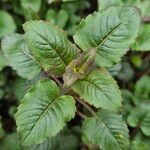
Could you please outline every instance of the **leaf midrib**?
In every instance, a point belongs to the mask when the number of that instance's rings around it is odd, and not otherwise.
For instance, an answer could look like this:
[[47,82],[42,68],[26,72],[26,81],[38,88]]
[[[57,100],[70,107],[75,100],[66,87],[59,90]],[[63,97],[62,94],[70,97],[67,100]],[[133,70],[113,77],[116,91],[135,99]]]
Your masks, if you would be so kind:
[[112,34],[124,23],[122,22],[121,22],[111,30],[108,34],[109,35],[106,35],[98,45],[96,48],[99,48],[111,35],[112,37]]
[[40,34],[35,30],[32,30],[37,34],[41,37],[41,38],[45,40],[50,47],[52,47],[52,48],[56,53],[59,57],[65,66],[67,66],[67,64],[63,57],[61,55],[57,50],[45,37]]
[[26,140],[33,130],[37,123],[38,122],[39,122],[41,118],[45,115],[51,106],[55,103],[59,101],[60,100],[55,100],[61,96],[59,95],[53,100],[51,100],[47,107],[45,109],[38,118],[33,126],[30,130],[30,131],[27,135],[23,140],[24,142]]
[[[90,84],[95,86],[96,88],[100,90],[103,95],[108,99],[109,99],[111,98],[107,96],[109,95],[103,94],[103,92],[102,88],[95,84],[89,80],[85,78],[80,81],[84,81],[90,83]],[[117,103],[112,103],[115,105]],[[111,102],[113,102],[112,100]]]
[[114,136],[106,125],[102,120],[101,121],[98,115],[97,116],[98,122],[100,122],[106,129],[110,134],[118,146],[120,147],[120,146],[117,140]]
[[[97,119],[97,120],[100,124],[104,126],[108,133],[111,133],[108,135],[111,135],[115,142],[118,146],[119,148],[120,146],[117,140],[114,136],[106,125],[99,117],[96,113],[95,116],[97,118],[92,117],[91,119]],[[89,119],[90,119],[90,118],[89,117]]]

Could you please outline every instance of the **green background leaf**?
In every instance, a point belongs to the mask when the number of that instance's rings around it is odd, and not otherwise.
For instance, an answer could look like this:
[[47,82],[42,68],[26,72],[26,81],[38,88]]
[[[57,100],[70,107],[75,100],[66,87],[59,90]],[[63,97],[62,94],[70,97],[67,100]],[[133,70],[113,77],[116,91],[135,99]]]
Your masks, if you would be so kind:
[[15,29],[16,31],[16,26],[14,21],[11,15],[7,12],[0,10],[0,38],[10,34],[14,33]]
[[150,24],[142,24],[140,32],[135,43],[133,44],[132,49],[134,51],[150,51],[150,41],[149,43],[150,39]]
[[5,37],[2,42],[2,48],[4,55],[6,58],[8,62],[9,66],[10,66],[15,70],[17,71],[18,75],[19,75],[24,78],[31,79],[32,79],[36,76],[41,72],[41,69],[39,65],[35,60],[33,56],[29,53],[29,49],[27,45],[23,36],[18,34],[13,34],[13,35]]
[[131,110],[130,115],[128,117],[127,121],[130,126],[133,127],[141,128],[142,132],[147,136],[150,136],[150,104],[148,102],[144,102],[138,105],[138,106]]

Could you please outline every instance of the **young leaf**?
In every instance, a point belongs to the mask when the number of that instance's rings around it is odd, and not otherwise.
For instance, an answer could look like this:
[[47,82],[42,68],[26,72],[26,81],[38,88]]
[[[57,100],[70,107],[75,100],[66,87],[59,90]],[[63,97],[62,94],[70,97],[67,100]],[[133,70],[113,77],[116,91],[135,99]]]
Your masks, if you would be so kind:
[[27,45],[25,41],[23,36],[18,34],[16,34],[9,36],[5,37],[2,41],[2,49],[5,56],[7,60],[9,65],[15,70],[17,71],[18,75],[19,75],[24,78],[31,79],[32,79],[40,73],[41,69],[38,64],[33,57],[33,56],[30,55],[28,46]]
[[18,109],[16,116],[17,130],[19,133],[22,141],[24,145],[28,145],[37,144],[41,143],[47,139],[54,136],[65,126],[66,122],[72,119],[75,115],[76,108],[75,106],[75,102],[71,96],[67,95],[61,96],[60,93],[59,89],[56,84],[52,81],[48,79],[42,79],[44,80],[40,80],[36,86],[32,86],[24,97]]
[[86,51],[94,47],[97,52],[96,63],[100,66],[105,67],[109,67],[115,64],[120,61],[120,58],[126,53],[129,48],[130,45],[133,44],[139,30],[140,24],[140,14],[138,10],[138,9],[130,7],[113,7],[113,6],[93,14],[84,19],[77,28],[74,37],[75,42],[77,43],[82,50]]
[[146,136],[150,136],[150,107],[149,103],[145,102],[147,103],[142,103],[133,109],[132,110],[129,116],[128,117],[127,122],[128,120],[128,123],[130,126],[139,128],[140,127],[142,131]]
[[0,38],[13,33],[16,29],[16,26],[14,21],[11,15],[8,13],[4,11],[1,11],[0,9],[0,19],[1,17],[0,22]]
[[128,138],[129,138],[128,134],[128,130],[126,125],[121,116],[108,111],[100,110],[99,110],[97,114],[97,116],[92,117],[85,120],[82,127],[84,135],[88,138],[88,140],[97,145],[104,150],[110,150],[108,149],[115,150],[127,150],[128,148],[129,142]]
[[75,45],[74,45],[70,42],[69,41],[66,35],[63,31],[51,24],[43,21],[32,21],[25,23],[24,26],[23,26],[26,33],[26,37],[28,41],[28,43],[32,53],[36,59],[44,69],[46,71],[52,73],[50,74],[60,75],[65,72],[65,68],[70,62],[72,60],[77,57],[77,49]]
[[86,77],[86,75],[90,73],[91,69],[94,65],[95,57],[96,53],[95,50],[91,50],[87,52],[82,54],[80,57],[72,61],[71,62],[66,68],[66,71],[64,75],[63,76],[64,83],[64,87],[68,87],[72,85],[76,80],[81,79]]
[[81,98],[82,98],[87,102],[92,105],[93,105],[97,108],[99,108],[99,107],[106,110],[115,111],[115,112],[120,111],[121,107],[121,102],[122,100],[121,93],[115,81],[111,76],[105,69],[100,69],[102,70],[97,70],[93,71],[88,75],[84,79],[78,80],[73,84],[72,88],[75,92],[79,94]]

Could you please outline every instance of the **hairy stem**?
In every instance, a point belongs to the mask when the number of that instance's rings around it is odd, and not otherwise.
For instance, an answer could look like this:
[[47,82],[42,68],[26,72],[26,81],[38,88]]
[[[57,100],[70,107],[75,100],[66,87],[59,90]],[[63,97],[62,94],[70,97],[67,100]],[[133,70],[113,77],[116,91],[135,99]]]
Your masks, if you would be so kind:
[[79,111],[76,112],[81,118],[86,119],[88,118],[84,115],[84,114]]
[[97,117],[97,115],[93,109],[87,104],[82,100],[80,98],[76,97],[74,97],[76,101],[83,105],[89,112],[91,112],[92,115],[96,117]]
[[132,141],[134,137],[139,130],[140,126],[136,126],[138,127],[134,128],[130,135],[130,138]]
[[59,81],[59,79],[53,76],[51,76],[52,79],[62,88],[63,88],[63,84]]

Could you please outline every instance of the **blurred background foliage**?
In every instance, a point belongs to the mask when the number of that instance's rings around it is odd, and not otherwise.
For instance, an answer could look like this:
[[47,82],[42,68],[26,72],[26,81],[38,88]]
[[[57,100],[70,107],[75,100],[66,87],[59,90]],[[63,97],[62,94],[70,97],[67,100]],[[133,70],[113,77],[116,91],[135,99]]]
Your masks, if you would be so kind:
[[[150,0],[0,0],[0,42],[5,36],[16,32],[19,33],[23,33],[22,25],[25,21],[30,20],[41,19],[52,23],[60,27],[66,31],[71,41],[73,33],[74,35],[76,25],[78,25],[81,19],[94,12],[95,11],[101,10],[112,5],[132,5],[137,7],[141,10],[142,16],[142,20],[140,32],[135,43],[131,46],[130,50],[119,64],[109,68],[110,72],[118,82],[119,85],[122,91],[123,101],[123,115],[128,125],[130,132],[131,146],[131,150],[150,150],[150,137],[148,137],[150,129],[144,129],[144,119],[150,117],[150,45]],[[30,147],[24,147],[20,144],[19,139],[16,133],[16,127],[14,117],[17,107],[26,91],[31,85],[36,83],[41,78],[47,74],[43,73],[33,80],[27,80],[18,76],[14,70],[10,68],[1,50],[0,51],[0,150],[20,150],[24,149],[26,150],[30,149],[37,150],[66,150],[87,149],[92,150],[99,149],[94,145],[88,142],[85,136],[81,136],[80,128],[83,121],[78,116],[58,135],[52,139],[45,141],[42,145],[38,145]]]

